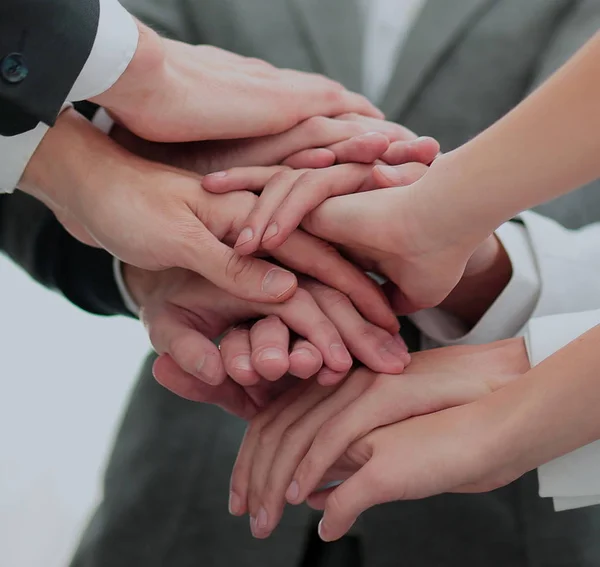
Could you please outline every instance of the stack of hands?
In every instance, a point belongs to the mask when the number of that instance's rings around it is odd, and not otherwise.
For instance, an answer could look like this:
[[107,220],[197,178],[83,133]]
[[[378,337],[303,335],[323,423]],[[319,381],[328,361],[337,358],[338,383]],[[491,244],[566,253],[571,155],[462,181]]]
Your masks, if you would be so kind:
[[[322,77],[285,70],[209,47],[194,47],[161,39],[147,29],[141,29],[141,54],[114,87],[97,99],[117,122],[108,138],[71,110],[63,113],[32,159],[20,187],[48,204],[71,233],[90,245],[104,247],[122,261],[123,276],[159,356],[153,369],[158,382],[189,400],[215,404],[250,422],[232,475],[230,510],[235,515],[249,514],[253,535],[266,538],[275,528],[286,504],[308,503],[326,511],[319,532],[326,541],[341,537],[365,508],[391,500],[420,498],[443,492],[486,491],[513,480],[552,455],[526,453],[527,436],[509,419],[497,393],[530,370],[522,338],[484,346],[444,348],[410,355],[401,335],[397,317],[438,305],[470,326],[480,318],[511,278],[511,265],[490,224],[466,225],[421,178],[443,179],[444,165],[437,143],[387,121],[363,98]],[[365,273],[373,272],[387,281],[381,288]],[[57,168],[55,154],[65,155],[67,163]],[[331,481],[345,481],[338,487],[322,488]],[[213,92],[197,92],[200,83]],[[228,93],[225,102],[213,93]]]

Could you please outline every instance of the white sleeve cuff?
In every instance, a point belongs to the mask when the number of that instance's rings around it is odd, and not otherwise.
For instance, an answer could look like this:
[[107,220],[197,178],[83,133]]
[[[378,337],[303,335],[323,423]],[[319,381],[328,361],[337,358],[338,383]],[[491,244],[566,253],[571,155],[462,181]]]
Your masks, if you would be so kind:
[[121,5],[117,0],[100,0],[100,10],[98,27],[96,37],[90,54],[81,72],[67,97],[68,101],[77,101],[89,99],[106,91],[119,79],[131,61],[137,48],[139,32],[135,20]]
[[[600,441],[596,441],[551,461],[538,468],[539,491],[540,497],[554,497],[554,506],[557,511],[600,504]],[[525,335],[527,350],[532,366],[536,365],[600,323],[600,310],[549,316],[533,319],[528,325]]]
[[123,276],[122,263],[119,259],[115,258],[113,260],[113,270],[115,281],[125,306],[131,313],[137,317],[139,317],[140,309],[136,302],[133,298],[128,289]]
[[[34,129],[18,135],[8,137],[0,136],[0,193],[12,193],[18,186],[20,180],[28,164],[40,143],[50,128],[44,123],[40,122]],[[72,106],[67,103],[62,106],[61,112]]]
[[512,337],[519,333],[535,310],[541,287],[540,278],[526,228],[521,224],[510,222],[501,226],[496,232],[510,259],[512,266],[512,276],[506,287],[476,325],[469,331],[465,328],[464,324],[455,317],[438,308],[428,309],[414,314],[410,317],[420,330],[438,345],[448,346],[466,344],[483,344]]

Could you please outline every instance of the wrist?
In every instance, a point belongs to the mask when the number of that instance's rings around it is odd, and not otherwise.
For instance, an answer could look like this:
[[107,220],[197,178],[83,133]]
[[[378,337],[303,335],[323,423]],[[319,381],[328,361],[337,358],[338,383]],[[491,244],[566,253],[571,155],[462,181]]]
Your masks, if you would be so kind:
[[464,275],[458,284],[446,299],[440,304],[440,308],[461,320],[469,329],[473,328],[490,308],[509,283],[513,273],[511,261],[504,247],[496,235],[492,235],[479,246],[467,264]]
[[37,148],[27,166],[19,183],[19,189],[43,202],[56,213],[67,217],[74,196],[72,191],[76,185],[75,179],[84,174],[87,153],[81,149],[86,147],[86,127],[91,127],[84,118],[71,108],[61,113],[54,127],[50,129]]
[[143,107],[147,98],[161,81],[166,59],[164,46],[162,38],[149,27],[136,20],[139,34],[137,49],[131,61],[121,76],[109,89],[90,100],[105,108],[116,115],[121,120],[126,123],[130,114]]
[[492,194],[483,194],[482,189],[486,183],[486,179],[481,179],[476,164],[468,154],[469,148],[462,147],[437,157],[432,164],[427,174],[422,178],[421,199],[427,206],[426,213],[434,219],[441,237],[450,235],[451,240],[474,249],[490,235],[504,220],[498,206],[498,199]]

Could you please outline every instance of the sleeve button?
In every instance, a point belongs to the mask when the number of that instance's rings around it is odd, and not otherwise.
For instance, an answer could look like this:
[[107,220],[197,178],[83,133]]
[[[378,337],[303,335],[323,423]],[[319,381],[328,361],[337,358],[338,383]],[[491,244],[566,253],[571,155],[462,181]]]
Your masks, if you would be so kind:
[[18,53],[11,53],[2,59],[0,66],[0,75],[4,81],[10,84],[17,84],[23,81],[27,76],[29,71],[24,61],[22,54]]

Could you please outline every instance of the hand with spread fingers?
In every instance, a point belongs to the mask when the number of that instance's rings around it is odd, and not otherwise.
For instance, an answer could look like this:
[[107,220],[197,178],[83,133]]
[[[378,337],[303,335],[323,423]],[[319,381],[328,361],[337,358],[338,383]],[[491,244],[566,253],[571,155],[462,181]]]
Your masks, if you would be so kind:
[[[412,363],[402,375],[378,374],[364,368],[356,370],[340,385],[326,387],[313,383],[302,383],[280,397],[252,420],[249,426],[232,473],[231,490],[232,513],[240,515],[248,511],[252,532],[257,537],[267,537],[277,526],[286,501],[297,504],[309,498],[309,502],[323,504],[325,494],[313,492],[325,483],[347,479],[362,467],[382,478],[393,479],[398,467],[379,462],[389,453],[404,456],[416,464],[404,465],[412,471],[419,466],[424,488],[406,493],[406,497],[422,497],[437,480],[435,467],[428,472],[426,457],[441,465],[445,460],[467,458],[469,453],[460,451],[460,445],[468,439],[458,437],[451,445],[443,446],[465,424],[465,419],[452,426],[442,410],[469,405],[514,380],[530,368],[522,338],[489,345],[466,347],[450,347],[414,354]],[[393,428],[419,431],[421,420],[434,426],[440,421],[449,431],[435,429],[436,436],[406,434],[399,437],[412,447],[395,446]],[[327,539],[338,539],[349,527],[336,518],[322,535]],[[341,490],[345,495],[349,489],[343,485],[328,496],[327,506],[333,509]],[[373,490],[384,501],[387,487],[374,485]],[[440,480],[452,479],[442,468]],[[415,459],[416,451],[423,459]]]

